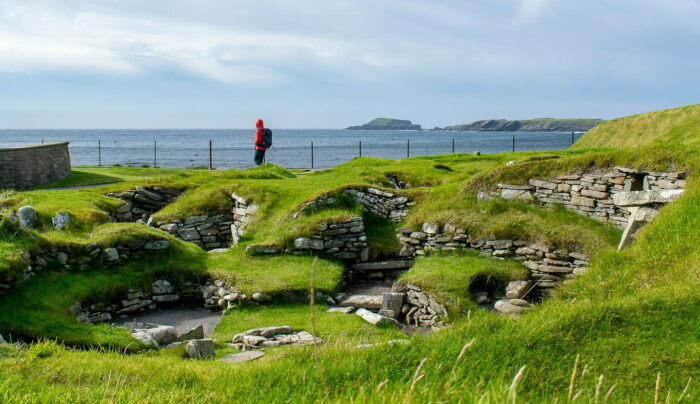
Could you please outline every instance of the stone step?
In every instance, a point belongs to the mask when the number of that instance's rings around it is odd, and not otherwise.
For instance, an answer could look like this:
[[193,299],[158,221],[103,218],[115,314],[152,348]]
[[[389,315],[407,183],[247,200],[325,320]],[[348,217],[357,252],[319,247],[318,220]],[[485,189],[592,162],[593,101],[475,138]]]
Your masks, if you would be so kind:
[[381,261],[354,264],[352,267],[354,270],[363,271],[382,271],[403,270],[411,268],[413,264],[413,260],[389,260],[385,261]]
[[357,295],[352,295],[345,298],[339,303],[339,306],[344,307],[351,307],[362,308],[370,310],[377,310],[381,309],[383,300],[383,295],[365,295],[355,294]]

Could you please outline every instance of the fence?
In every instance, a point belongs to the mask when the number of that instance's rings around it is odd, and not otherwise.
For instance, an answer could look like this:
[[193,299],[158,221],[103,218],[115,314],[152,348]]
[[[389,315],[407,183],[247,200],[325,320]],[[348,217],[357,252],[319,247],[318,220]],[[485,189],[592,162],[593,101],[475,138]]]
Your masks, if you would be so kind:
[[[466,133],[432,132],[421,133],[392,133],[382,137],[374,134],[372,139],[353,139],[345,133],[341,136],[323,138],[314,132],[313,136],[321,138],[313,141],[297,136],[276,136],[274,145],[266,154],[266,162],[281,165],[288,168],[328,168],[348,161],[356,157],[373,157],[395,159],[410,157],[456,153],[471,153],[475,151],[485,154],[517,151],[558,150],[569,147],[582,133],[509,133],[487,132]],[[220,169],[231,168],[245,168],[253,166],[253,149],[250,143],[250,135],[240,139],[217,138],[209,139],[193,134],[187,139],[170,139],[164,135],[150,141],[144,139],[145,135],[137,139],[82,139],[71,142],[71,155],[74,165],[105,166],[147,166],[151,167]],[[231,142],[240,144],[231,146]]]

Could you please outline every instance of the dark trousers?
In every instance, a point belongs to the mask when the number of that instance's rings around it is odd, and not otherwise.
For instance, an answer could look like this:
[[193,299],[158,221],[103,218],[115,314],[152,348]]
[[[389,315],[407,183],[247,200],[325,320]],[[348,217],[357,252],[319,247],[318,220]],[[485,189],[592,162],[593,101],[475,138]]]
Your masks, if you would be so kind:
[[266,150],[262,150],[256,149],[255,152],[254,161],[256,165],[261,165],[264,161],[265,154]]

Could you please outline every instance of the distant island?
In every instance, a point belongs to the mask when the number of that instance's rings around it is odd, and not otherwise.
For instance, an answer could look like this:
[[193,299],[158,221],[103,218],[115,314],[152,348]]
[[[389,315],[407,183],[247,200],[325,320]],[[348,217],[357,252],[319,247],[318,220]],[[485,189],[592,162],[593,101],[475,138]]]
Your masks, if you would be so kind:
[[526,120],[507,120],[503,119],[493,120],[483,120],[461,125],[449,126],[442,128],[437,127],[432,130],[463,131],[509,131],[542,132],[546,131],[559,132],[585,132],[605,121],[601,119],[565,119],[543,118]]
[[421,125],[414,124],[409,120],[403,120],[387,118],[376,118],[366,124],[358,126],[352,126],[345,129],[352,130],[422,130]]

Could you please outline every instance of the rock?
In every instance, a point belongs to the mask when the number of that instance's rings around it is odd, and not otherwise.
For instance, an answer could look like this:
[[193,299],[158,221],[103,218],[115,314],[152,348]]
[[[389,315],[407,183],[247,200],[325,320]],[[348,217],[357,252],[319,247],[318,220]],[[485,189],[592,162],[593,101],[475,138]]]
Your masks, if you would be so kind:
[[149,241],[144,244],[144,249],[149,250],[156,250],[167,249],[169,246],[169,241],[167,240],[151,240],[153,241]]
[[491,301],[489,297],[488,292],[484,291],[477,291],[479,292],[474,292],[472,295],[474,302],[478,304],[487,304]]
[[[500,313],[505,314],[515,315],[524,313],[528,308],[528,306],[524,306],[519,304],[513,304],[509,299],[504,300],[500,300],[495,303],[494,307],[495,311]],[[519,299],[512,299],[515,300],[521,300]]]
[[204,337],[204,330],[203,325],[200,325],[182,334],[178,337],[178,341],[184,341],[196,339],[203,339]]
[[158,343],[154,340],[152,336],[144,331],[136,331],[131,334],[133,338],[147,345],[155,347],[158,347]]
[[323,250],[324,246],[323,245],[323,240],[316,239],[302,238],[298,238],[294,240],[295,249],[304,250]]
[[25,228],[32,229],[37,227],[38,223],[38,216],[34,208],[30,205],[26,205],[19,208],[17,212],[17,215],[19,219],[19,223],[20,227]]
[[165,303],[178,301],[180,298],[180,296],[175,294],[168,294],[166,295],[156,295],[152,296],[152,300],[155,302],[160,303]]
[[259,302],[268,302],[272,300],[272,296],[268,294],[259,292],[254,292],[251,297],[254,301]]
[[274,246],[248,246],[246,249],[246,253],[253,255],[276,254],[278,253],[278,249]]
[[529,201],[534,199],[532,192],[524,190],[508,189],[502,189],[500,197],[507,200],[514,199]]
[[390,318],[397,319],[401,312],[401,308],[403,304],[406,294],[402,293],[384,292],[383,295],[383,299],[381,309],[379,314]]
[[480,151],[473,151],[472,154],[474,156],[479,156],[481,155]]
[[229,248],[217,248],[209,251],[209,253],[225,253],[229,251],[231,249]]
[[52,223],[55,229],[57,230],[61,230],[65,228],[70,222],[71,218],[69,213],[65,212],[58,212],[52,219]]
[[168,294],[173,293],[174,289],[172,285],[169,281],[165,280],[157,280],[152,283],[151,288],[154,294],[158,295],[159,294]]
[[520,299],[526,296],[532,287],[533,286],[533,282],[529,280],[520,280],[516,281],[511,281],[507,284],[506,289],[506,298],[513,299]]
[[185,345],[185,352],[187,356],[192,359],[206,359],[213,358],[215,354],[213,342],[211,339],[197,339],[188,341]]
[[325,311],[330,312],[338,312],[348,314],[355,310],[355,307],[349,306],[347,307],[330,307]]
[[146,333],[152,337],[156,341],[158,345],[167,345],[177,340],[177,333],[175,327],[171,326],[164,325],[160,325],[154,328],[140,329],[135,329],[136,332],[142,331]]
[[343,299],[339,304],[340,306],[347,307],[349,306],[359,308],[369,309],[374,310],[380,310],[383,302],[383,296],[377,295],[352,295]]
[[492,196],[485,192],[481,191],[477,193],[477,200],[482,201],[489,201],[494,199]]
[[264,357],[265,353],[260,351],[246,351],[248,352],[243,352],[227,356],[219,360],[221,361],[231,363],[237,363],[254,360]]
[[640,206],[659,203],[669,203],[679,198],[683,194],[684,190],[682,188],[677,190],[664,190],[642,191],[621,192],[614,194],[612,198],[615,205],[621,207],[636,206]]
[[438,233],[440,228],[438,224],[432,223],[426,223],[428,222],[422,224],[422,231],[425,233],[434,235]]
[[634,207],[630,208],[631,213],[618,246],[618,251],[621,250],[627,246],[633,241],[638,230],[645,224],[653,219],[658,213],[656,209],[644,206],[640,207]]
[[181,240],[190,241],[202,239],[199,233],[196,229],[192,228],[183,228],[178,230],[178,235],[183,239]]
[[368,310],[362,308],[357,310],[356,314],[366,321],[374,325],[379,326],[389,325],[400,326],[396,320],[371,312]]
[[103,253],[105,260],[109,262],[115,261],[119,259],[119,253],[117,249],[112,247],[111,247],[104,249]]

